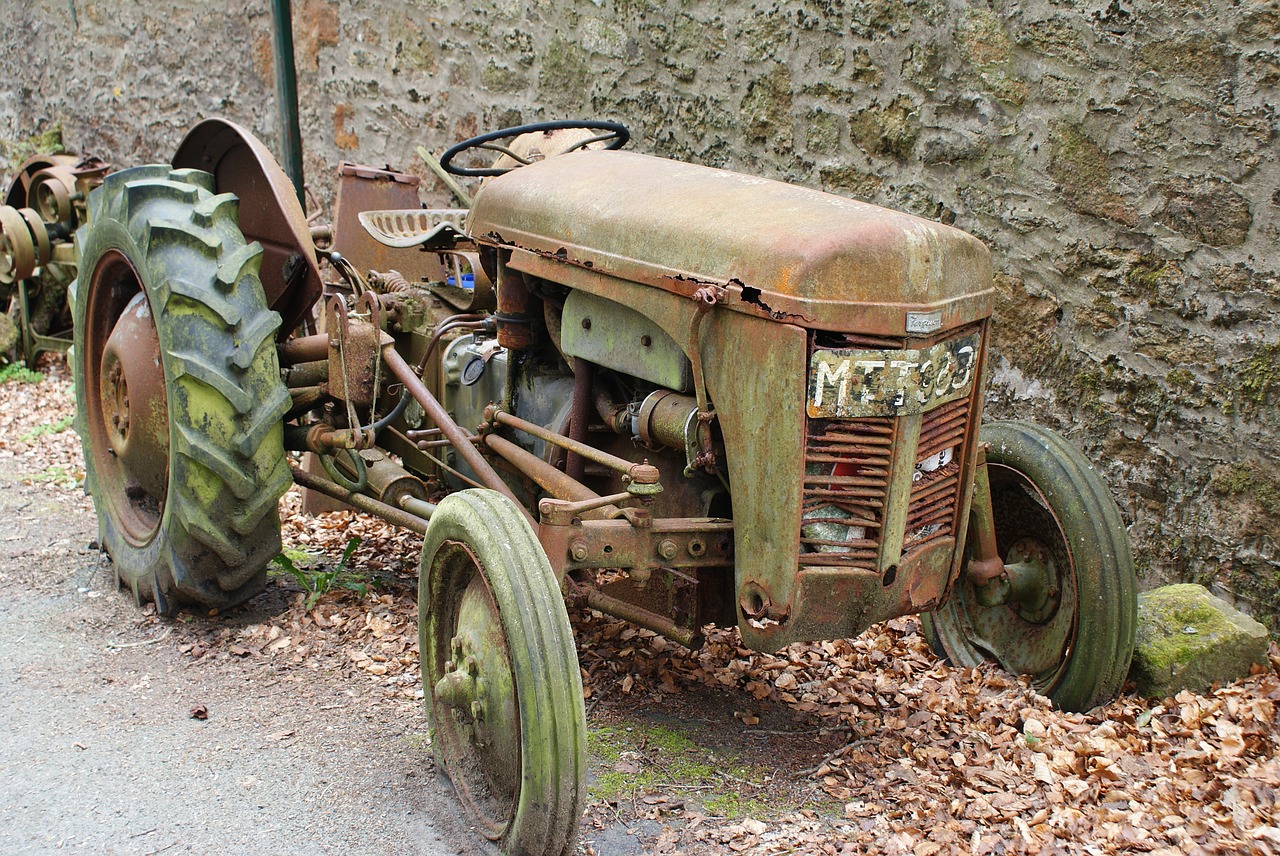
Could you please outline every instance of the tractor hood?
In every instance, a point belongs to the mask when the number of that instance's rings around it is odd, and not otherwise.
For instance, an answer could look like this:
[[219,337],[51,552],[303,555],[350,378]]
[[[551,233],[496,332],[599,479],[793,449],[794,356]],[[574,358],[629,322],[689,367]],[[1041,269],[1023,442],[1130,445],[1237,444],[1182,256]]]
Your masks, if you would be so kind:
[[689,295],[706,283],[726,287],[729,308],[809,327],[896,336],[952,328],[990,315],[992,292],[989,252],[979,240],[957,229],[858,201],[771,180],[629,152],[582,151],[546,159],[490,180],[478,194],[468,220],[468,233],[483,243],[524,250],[613,277]]

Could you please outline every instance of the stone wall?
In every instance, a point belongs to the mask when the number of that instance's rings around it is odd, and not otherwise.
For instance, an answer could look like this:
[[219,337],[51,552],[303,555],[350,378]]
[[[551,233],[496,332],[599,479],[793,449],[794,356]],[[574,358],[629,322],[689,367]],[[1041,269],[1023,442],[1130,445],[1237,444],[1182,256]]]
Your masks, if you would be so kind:
[[[412,153],[418,143],[436,151],[473,132],[542,118],[604,117],[629,123],[637,149],[752,172],[871,200],[957,225],[983,238],[996,253],[999,331],[989,414],[1033,418],[1064,431],[1087,450],[1112,485],[1131,529],[1145,585],[1179,579],[1205,583],[1273,621],[1280,615],[1280,419],[1276,407],[1280,386],[1280,176],[1275,143],[1280,86],[1280,4],[1275,0],[995,0],[886,0],[726,3],[655,0],[494,0],[488,3],[294,0],[307,175],[323,200],[339,158],[394,166],[423,174],[429,203],[449,199]],[[4,156],[16,159],[29,135],[59,126],[69,146],[127,164],[168,157],[185,129],[205,115],[223,114],[272,138],[274,114],[267,2],[136,3],[39,0],[11,9],[0,52],[10,82],[0,96]]]

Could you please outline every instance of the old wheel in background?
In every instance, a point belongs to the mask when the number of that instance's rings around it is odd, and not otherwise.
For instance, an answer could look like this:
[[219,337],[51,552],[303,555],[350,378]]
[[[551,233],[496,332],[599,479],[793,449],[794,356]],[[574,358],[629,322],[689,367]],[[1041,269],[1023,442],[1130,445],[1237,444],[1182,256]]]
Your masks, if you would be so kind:
[[274,344],[280,316],[267,309],[257,273],[262,248],[245,242],[237,224],[238,205],[234,195],[214,195],[211,175],[151,165],[115,173],[89,196],[90,222],[78,235],[79,277],[73,287],[75,342],[71,360],[75,377],[77,423],[86,461],[86,483],[97,509],[101,544],[111,557],[118,578],[139,600],[154,599],[160,612],[170,614],[187,603],[224,609],[261,591],[267,564],[280,548],[278,500],[290,482],[280,422],[290,400],[281,379]]
[[1012,673],[1030,675],[1036,689],[1064,710],[1087,710],[1114,697],[1126,677],[1135,642],[1136,584],[1128,537],[1116,505],[1107,488],[1083,455],[1058,434],[1030,423],[1006,422],[983,426],[981,439],[990,445],[987,457],[998,551],[1007,568],[1016,566],[1023,595],[999,606],[983,606],[974,586],[963,574],[947,602],[937,612],[923,617],[925,631],[935,649],[958,665],[973,666],[990,657]]
[[447,497],[433,514],[423,548],[419,594],[419,623],[421,667],[437,762],[452,781],[467,816],[479,834],[503,853],[549,856],[572,853],[583,808],[585,763],[585,713],[575,645],[558,583],[528,521],[513,503],[492,490],[467,490]]

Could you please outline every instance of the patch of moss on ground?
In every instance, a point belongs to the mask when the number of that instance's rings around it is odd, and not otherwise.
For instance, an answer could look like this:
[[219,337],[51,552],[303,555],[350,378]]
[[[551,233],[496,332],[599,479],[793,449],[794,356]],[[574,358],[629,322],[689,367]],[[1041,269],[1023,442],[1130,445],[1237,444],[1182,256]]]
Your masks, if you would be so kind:
[[688,801],[697,801],[709,813],[733,819],[749,816],[758,818],[793,810],[795,806],[776,800],[767,790],[767,768],[701,746],[689,733],[666,726],[632,721],[630,725],[608,725],[590,729],[588,736],[588,753],[596,767],[596,774],[588,787],[590,798],[607,801],[630,800],[651,794],[670,793]]
[[759,818],[771,814],[769,805],[761,799],[751,798],[745,798],[734,792],[725,792],[703,800],[703,806],[709,813],[734,819],[744,817]]

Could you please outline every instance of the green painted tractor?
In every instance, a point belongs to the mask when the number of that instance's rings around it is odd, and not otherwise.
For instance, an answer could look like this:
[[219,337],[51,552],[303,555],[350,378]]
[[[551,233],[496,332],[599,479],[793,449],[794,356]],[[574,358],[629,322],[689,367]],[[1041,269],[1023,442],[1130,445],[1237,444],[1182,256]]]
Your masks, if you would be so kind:
[[958,229],[792,185],[620,150],[628,132],[612,122],[552,123],[490,133],[455,146],[440,161],[446,171],[485,178],[468,209],[422,209],[413,176],[343,164],[332,227],[309,225],[290,182],[259,140],[231,123],[210,119],[189,132],[172,163],[98,175],[73,238],[76,413],[102,539],[121,584],[168,615],[188,604],[225,609],[258,593],[280,544],[278,500],[291,482],[424,535],[419,598],[421,665],[435,752],[481,838],[506,854],[571,853],[584,802],[586,715],[566,598],[695,647],[708,625],[738,626],[745,646],[772,651],[792,642],[852,636],[881,620],[918,612],[935,647],[958,665],[993,659],[1066,709],[1086,709],[1112,698],[1124,681],[1134,642],[1135,581],[1127,535],[1115,502],[1089,462],[1061,437],[1027,422],[981,423],[993,290],[988,250]]

